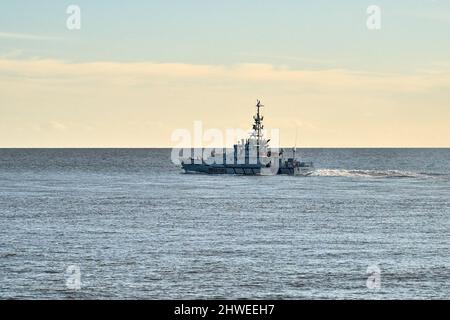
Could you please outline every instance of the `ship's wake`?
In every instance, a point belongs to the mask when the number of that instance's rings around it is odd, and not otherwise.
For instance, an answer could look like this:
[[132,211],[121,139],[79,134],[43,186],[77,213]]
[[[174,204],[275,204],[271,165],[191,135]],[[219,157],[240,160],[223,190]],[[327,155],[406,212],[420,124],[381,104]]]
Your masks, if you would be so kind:
[[362,170],[340,169],[315,169],[309,176],[322,177],[355,177],[378,178],[420,178],[424,179],[429,178],[450,178],[450,174],[430,173],[421,173],[409,171],[391,170]]

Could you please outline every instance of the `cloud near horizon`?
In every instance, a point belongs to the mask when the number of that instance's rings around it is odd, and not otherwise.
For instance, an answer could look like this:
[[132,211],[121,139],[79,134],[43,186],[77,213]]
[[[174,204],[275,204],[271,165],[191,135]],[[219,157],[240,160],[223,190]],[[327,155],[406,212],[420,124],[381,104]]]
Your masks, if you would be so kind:
[[171,146],[170,133],[177,128],[191,128],[193,120],[203,120],[206,126],[218,128],[248,126],[253,109],[250,108],[256,98],[262,98],[267,106],[267,126],[280,128],[285,144],[291,143],[296,123],[302,123],[302,144],[309,146],[450,146],[449,112],[450,70],[445,68],[397,74],[360,72],[342,69],[300,70],[266,64],[205,65],[147,62],[72,62],[48,59],[0,59],[0,146],[132,146]]

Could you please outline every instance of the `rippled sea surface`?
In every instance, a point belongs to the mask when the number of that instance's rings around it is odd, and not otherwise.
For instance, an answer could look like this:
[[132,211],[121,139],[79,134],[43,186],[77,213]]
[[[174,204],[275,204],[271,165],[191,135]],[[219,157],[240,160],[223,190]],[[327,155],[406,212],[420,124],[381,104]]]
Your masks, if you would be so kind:
[[[304,158],[315,162],[316,170],[311,177],[275,176],[271,177],[204,175],[183,174],[171,162],[169,149],[32,149],[0,149],[0,298],[51,299],[135,299],[191,298],[370,299],[435,299],[450,298],[450,149],[302,149]],[[80,268],[81,290],[74,290],[67,281],[75,275],[66,271]],[[377,281],[367,283],[369,275]]]

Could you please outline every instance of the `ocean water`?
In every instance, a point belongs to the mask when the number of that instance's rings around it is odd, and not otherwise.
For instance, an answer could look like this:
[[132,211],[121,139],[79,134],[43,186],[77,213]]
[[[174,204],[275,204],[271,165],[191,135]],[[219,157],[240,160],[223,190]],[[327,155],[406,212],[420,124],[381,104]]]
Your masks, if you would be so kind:
[[314,161],[317,169],[311,177],[276,176],[270,177],[183,174],[170,160],[170,149],[0,149],[0,298],[51,299],[125,299],[262,298],[287,299],[450,299],[450,149],[301,149],[304,159]]

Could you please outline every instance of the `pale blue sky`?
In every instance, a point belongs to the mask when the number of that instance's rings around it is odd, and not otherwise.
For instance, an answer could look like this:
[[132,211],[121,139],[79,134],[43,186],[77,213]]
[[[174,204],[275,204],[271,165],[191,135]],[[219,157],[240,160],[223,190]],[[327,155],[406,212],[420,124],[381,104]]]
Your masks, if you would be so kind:
[[[126,1],[64,1],[56,0],[34,1],[17,0],[0,2],[0,33],[14,33],[59,38],[38,40],[0,37],[0,55],[64,59],[70,61],[145,61],[227,65],[246,62],[289,66],[295,68],[340,68],[375,71],[402,71],[424,68],[431,64],[445,62],[450,58],[450,1],[429,0],[367,1],[362,0],[332,1],[317,0],[311,1],[238,1],[234,0],[220,1]],[[69,31],[65,28],[66,8],[69,4],[78,4],[82,10],[82,29],[78,31]],[[366,27],[366,8],[372,4],[380,5],[382,12],[382,30],[370,33]]]

